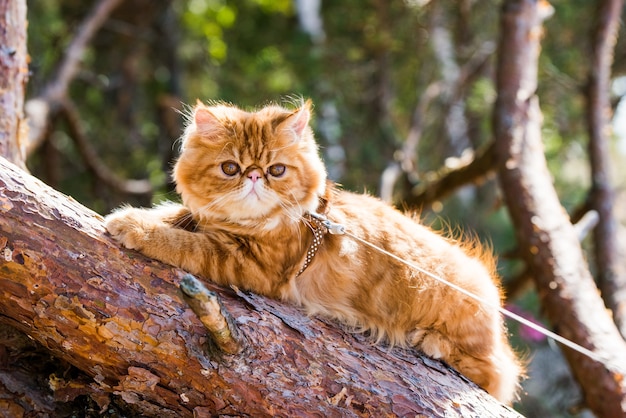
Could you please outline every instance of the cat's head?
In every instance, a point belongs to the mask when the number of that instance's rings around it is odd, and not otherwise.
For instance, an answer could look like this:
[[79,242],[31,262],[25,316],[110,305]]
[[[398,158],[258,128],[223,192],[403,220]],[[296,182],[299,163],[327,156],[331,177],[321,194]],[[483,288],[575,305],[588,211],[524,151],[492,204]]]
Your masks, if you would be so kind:
[[207,220],[217,220],[230,222],[240,225],[258,225],[270,230],[283,221],[298,221],[306,211],[315,211],[325,190],[326,174],[309,123],[312,105],[307,101],[296,111],[277,106],[267,106],[255,112],[247,112],[230,105],[209,106],[199,103],[195,107],[182,139],[181,154],[174,168],[174,178],[184,203],[194,215]]

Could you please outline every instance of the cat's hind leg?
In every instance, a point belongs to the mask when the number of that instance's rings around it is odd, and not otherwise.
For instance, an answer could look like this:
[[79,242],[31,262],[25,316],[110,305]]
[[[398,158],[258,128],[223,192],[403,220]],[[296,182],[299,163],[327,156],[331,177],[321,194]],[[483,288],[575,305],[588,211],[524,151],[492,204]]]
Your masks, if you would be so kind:
[[502,402],[508,404],[514,401],[519,384],[518,380],[522,370],[520,363],[507,341],[499,323],[494,326],[487,326],[485,320],[490,323],[489,318],[471,318],[452,325],[446,324],[439,329],[417,330],[411,333],[409,342],[430,357],[443,360]]

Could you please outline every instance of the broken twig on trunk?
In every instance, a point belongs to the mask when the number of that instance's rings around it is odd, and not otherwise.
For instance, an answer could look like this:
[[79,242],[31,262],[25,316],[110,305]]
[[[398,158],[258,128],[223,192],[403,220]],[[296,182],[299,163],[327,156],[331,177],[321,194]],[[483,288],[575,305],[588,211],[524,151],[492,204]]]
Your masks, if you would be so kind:
[[190,274],[186,274],[182,279],[180,286],[184,298],[194,312],[209,332],[212,340],[216,348],[223,353],[232,355],[241,352],[243,348],[240,334],[234,323],[215,293],[209,290],[196,278]]

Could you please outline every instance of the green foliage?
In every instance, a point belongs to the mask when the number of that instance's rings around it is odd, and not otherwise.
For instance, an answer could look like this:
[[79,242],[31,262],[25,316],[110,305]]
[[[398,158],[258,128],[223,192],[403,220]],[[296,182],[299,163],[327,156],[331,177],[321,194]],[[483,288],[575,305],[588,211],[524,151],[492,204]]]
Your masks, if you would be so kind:
[[[321,16],[327,38],[318,43],[300,29],[293,0],[187,0],[148,6],[139,1],[122,6],[111,21],[100,32],[83,56],[80,74],[72,84],[70,94],[80,107],[83,129],[105,163],[123,178],[151,178],[159,196],[172,196],[167,174],[183,122],[171,109],[196,100],[233,102],[246,107],[297,97],[311,97],[317,106],[315,123],[323,150],[343,148],[346,157],[339,180],[347,188],[377,192],[381,173],[409,133],[415,107],[433,84],[439,83],[439,94],[432,97],[421,116],[420,139],[417,151],[418,175],[439,168],[447,157],[456,155],[447,135],[452,122],[445,117],[455,100],[461,100],[467,125],[467,146],[480,147],[491,141],[491,113],[496,94],[493,77],[493,60],[487,54],[479,66],[481,50],[494,50],[499,31],[497,1],[480,0],[468,10],[446,3],[423,5],[418,2],[324,2]],[[566,207],[572,209],[583,200],[587,188],[584,104],[580,91],[587,73],[585,58],[591,6],[583,0],[555,4],[555,16],[547,20],[541,60],[539,93],[544,117],[543,136],[552,175]],[[29,7],[30,30],[29,47],[33,58],[30,96],[36,95],[51,76],[90,5],[75,1],[30,2]],[[61,123],[52,137],[63,166],[61,183],[68,184],[68,191],[92,207],[107,209],[128,198],[94,184]],[[497,196],[492,194],[484,201],[456,200],[447,201],[439,215],[465,225],[480,226],[489,235],[490,211]],[[445,81],[450,69],[440,44],[434,38],[446,34],[450,48],[447,59],[469,74],[463,85]],[[479,205],[486,211],[476,219],[470,219],[465,205]],[[46,158],[36,155],[30,165],[43,176]],[[338,112],[338,120],[329,120],[323,111],[330,103]],[[165,114],[169,112],[176,126],[164,126]],[[170,95],[177,104],[160,105]],[[496,247],[508,245],[494,237]],[[78,176],[72,167],[81,167]]]
[[206,40],[208,57],[216,64],[223,62],[227,58],[228,47],[223,38],[223,30],[229,28],[235,24],[237,16],[236,9],[228,5],[225,1],[215,0],[190,0],[182,11],[181,18],[184,25],[192,34],[202,37]]
[[[437,27],[446,31],[452,49],[447,53],[460,72],[485,49],[497,43],[498,9],[496,1],[480,0],[468,10],[446,3],[423,5],[419,2],[324,2],[321,16],[327,39],[315,43],[299,26],[293,0],[188,0],[147,6],[137,1],[143,13],[140,18],[132,2],[121,8],[90,45],[82,60],[81,73],[72,84],[71,97],[79,104],[84,129],[107,164],[123,177],[150,177],[161,194],[166,192],[167,179],[154,173],[161,167],[166,173],[176,130],[165,130],[158,102],[170,94],[183,103],[193,103],[197,99],[233,102],[248,107],[296,96],[311,97],[320,112],[324,103],[332,103],[339,112],[339,144],[347,154],[342,182],[347,188],[377,190],[380,175],[408,134],[415,106],[431,84],[440,82],[440,94],[433,96],[422,116],[421,135],[417,153],[419,173],[437,169],[448,156],[455,154],[448,141],[449,122],[445,117],[454,98],[462,98],[469,136],[467,146],[479,147],[491,141],[491,109],[495,99],[492,59],[475,68],[463,85],[454,86],[441,82],[447,67],[434,38]],[[586,188],[584,106],[580,91],[588,70],[585,58],[591,7],[585,0],[555,4],[555,16],[547,20],[541,60],[539,93],[544,117],[545,149],[555,181],[568,209],[579,204]],[[52,76],[72,37],[91,5],[76,1],[29,2],[30,33],[29,46],[33,60],[29,95],[35,96]],[[71,157],[74,165],[81,165],[70,141],[59,133],[54,140],[63,160]],[[463,223],[463,208],[447,207],[442,214]],[[90,179],[68,175],[77,189],[85,190]],[[314,125],[323,131],[326,116],[318,112]],[[333,145],[322,133],[318,137],[325,148]],[[105,208],[116,202],[106,203],[112,196],[106,192],[101,203]],[[89,204],[91,194],[73,190]],[[182,122],[178,116],[178,133]]]

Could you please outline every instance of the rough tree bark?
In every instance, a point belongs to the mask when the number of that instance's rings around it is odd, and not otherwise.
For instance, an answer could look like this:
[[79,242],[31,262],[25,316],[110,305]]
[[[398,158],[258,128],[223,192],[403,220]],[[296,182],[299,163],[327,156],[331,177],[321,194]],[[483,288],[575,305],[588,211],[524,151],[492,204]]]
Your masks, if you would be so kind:
[[26,5],[24,1],[0,0],[0,32],[0,154],[24,169],[24,145],[27,134],[26,123],[23,113],[24,96],[26,84],[28,79],[28,57],[26,47]]
[[[82,384],[82,392],[93,396],[101,407],[106,407],[112,395],[118,396],[145,416],[208,416],[214,414],[244,414],[256,416],[514,416],[518,415],[441,363],[421,357],[417,353],[372,346],[365,337],[342,332],[335,324],[304,316],[298,309],[251,294],[246,294],[209,285],[230,312],[246,343],[243,354],[215,356],[207,354],[207,331],[182,299],[178,286],[182,272],[117,246],[104,232],[102,218],[0,158],[0,322],[12,325],[43,345],[55,356],[85,372],[92,380]],[[73,382],[67,381],[59,387],[67,388]]]
[[609,96],[610,92],[611,65],[613,61],[613,54],[618,32],[621,13],[624,4],[623,0],[602,0],[597,3],[597,11],[592,36],[592,48],[590,70],[586,94],[587,100],[587,122],[589,133],[589,155],[592,184],[589,199],[592,208],[598,212],[600,220],[594,231],[594,255],[599,285],[606,304],[612,310],[615,321],[622,335],[626,338],[626,267],[621,256],[617,234],[618,224],[613,212],[615,194],[610,176],[611,162],[609,146],[611,105]]
[[515,226],[520,248],[534,278],[541,300],[542,307],[558,333],[571,340],[595,352],[603,361],[595,361],[571,349],[564,349],[564,354],[582,389],[587,406],[600,417],[626,416],[626,344],[606,311],[590,273],[574,229],[556,195],[543,153],[541,138],[541,114],[535,93],[537,85],[537,62],[546,3],[534,0],[507,0],[502,14],[497,76],[497,98],[494,114],[494,125],[499,173],[502,191]]

